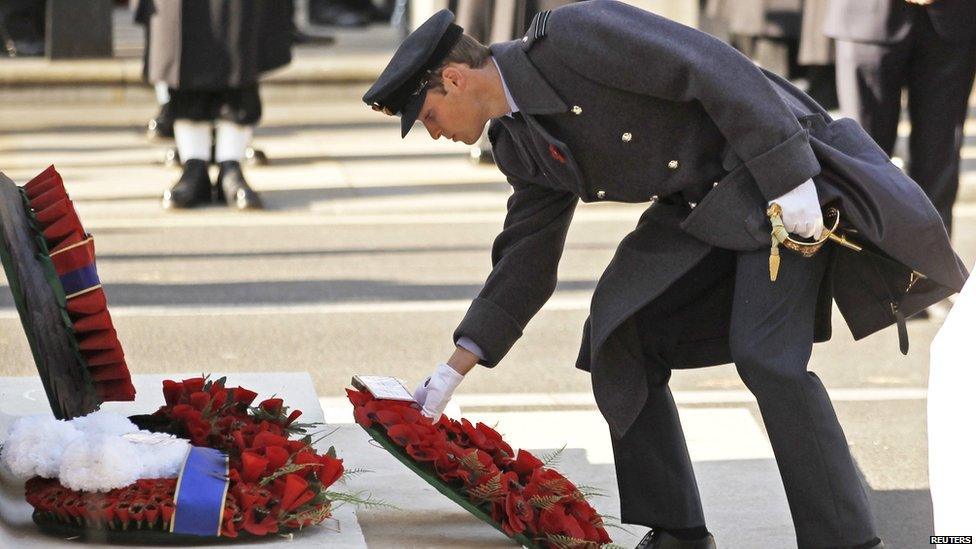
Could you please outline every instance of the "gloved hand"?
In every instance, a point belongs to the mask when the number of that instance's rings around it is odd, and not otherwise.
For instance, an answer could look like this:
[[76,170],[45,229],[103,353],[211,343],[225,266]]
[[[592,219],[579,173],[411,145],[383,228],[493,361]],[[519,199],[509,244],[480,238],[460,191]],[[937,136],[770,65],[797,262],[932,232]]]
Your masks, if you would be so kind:
[[464,378],[464,376],[446,363],[439,363],[431,376],[430,376],[416,388],[413,395],[415,400],[422,408],[422,413],[434,421],[438,421],[455,390]]
[[823,218],[815,185],[812,179],[808,180],[789,192],[769,202],[769,204],[776,203],[782,208],[782,220],[788,232],[807,238],[819,239],[824,229]]

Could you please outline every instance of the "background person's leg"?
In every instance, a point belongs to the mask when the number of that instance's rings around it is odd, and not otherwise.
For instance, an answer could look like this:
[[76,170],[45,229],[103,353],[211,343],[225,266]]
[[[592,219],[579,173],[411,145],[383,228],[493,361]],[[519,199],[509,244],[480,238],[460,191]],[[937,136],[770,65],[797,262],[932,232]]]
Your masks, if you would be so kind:
[[857,120],[885,152],[890,156],[894,148],[901,109],[902,89],[907,81],[907,66],[911,50],[903,44],[886,45],[838,40],[836,44],[836,74],[838,98],[841,112],[844,116]]
[[738,253],[737,259],[730,345],[737,370],[743,381],[756,397],[783,481],[800,548],[850,547],[866,543],[875,538],[876,532],[868,502],[844,434],[825,388],[817,376],[807,370],[814,337],[815,312],[819,290],[829,259],[829,249],[809,259],[784,250],[777,282],[769,282],[768,250]]
[[908,106],[911,124],[909,143],[908,173],[922,188],[932,201],[951,233],[952,209],[959,186],[960,168],[960,152],[963,140],[963,129],[976,67],[976,40],[965,43],[948,43],[938,35],[928,18],[922,18],[916,25],[908,86]]
[[262,113],[262,106],[257,85],[248,87],[226,90],[220,93],[219,119],[217,125],[215,160],[220,167],[216,185],[218,195],[230,206],[241,210],[264,208],[259,196],[248,184],[244,176],[241,162],[251,141],[254,128],[260,120]]
[[212,123],[181,118],[174,121],[174,134],[178,151],[183,163],[183,171],[180,178],[174,186],[164,192],[162,202],[164,209],[186,208],[209,202],[211,195],[211,185],[208,170],[211,155],[212,137]]

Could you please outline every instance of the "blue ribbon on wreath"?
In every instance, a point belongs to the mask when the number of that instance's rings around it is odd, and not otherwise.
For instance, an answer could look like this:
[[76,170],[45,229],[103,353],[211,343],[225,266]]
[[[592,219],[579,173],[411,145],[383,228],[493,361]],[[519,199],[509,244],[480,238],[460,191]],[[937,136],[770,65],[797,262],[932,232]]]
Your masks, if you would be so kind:
[[192,446],[188,452],[178,479],[174,500],[175,504],[175,512],[170,527],[173,533],[203,536],[220,536],[224,505],[229,484],[229,464],[227,455],[220,451],[212,448]]
[[90,264],[70,272],[64,274],[59,277],[65,292],[66,296],[72,296],[100,285],[100,281],[94,264]]

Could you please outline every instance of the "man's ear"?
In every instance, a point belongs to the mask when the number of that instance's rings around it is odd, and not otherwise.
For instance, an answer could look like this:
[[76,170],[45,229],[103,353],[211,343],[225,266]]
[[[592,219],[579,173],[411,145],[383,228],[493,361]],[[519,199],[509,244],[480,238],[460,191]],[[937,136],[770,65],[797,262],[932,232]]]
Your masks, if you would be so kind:
[[453,87],[459,90],[463,90],[466,85],[466,76],[463,70],[457,66],[452,65],[443,69],[441,76],[444,87],[446,92],[450,91]]

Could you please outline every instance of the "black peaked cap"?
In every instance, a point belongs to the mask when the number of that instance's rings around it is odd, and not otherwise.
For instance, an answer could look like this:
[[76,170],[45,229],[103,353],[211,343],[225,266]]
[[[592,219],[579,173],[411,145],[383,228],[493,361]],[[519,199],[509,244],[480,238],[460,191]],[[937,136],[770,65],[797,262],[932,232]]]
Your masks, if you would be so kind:
[[389,115],[399,115],[401,119],[401,133],[404,137],[413,125],[424,102],[427,92],[428,72],[438,67],[457,43],[464,29],[454,23],[454,14],[446,8],[436,13],[410,34],[400,45],[384,70],[363,97],[363,101],[374,109]]

